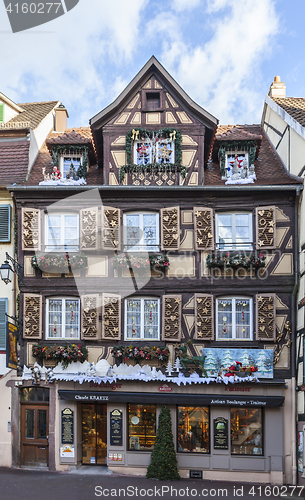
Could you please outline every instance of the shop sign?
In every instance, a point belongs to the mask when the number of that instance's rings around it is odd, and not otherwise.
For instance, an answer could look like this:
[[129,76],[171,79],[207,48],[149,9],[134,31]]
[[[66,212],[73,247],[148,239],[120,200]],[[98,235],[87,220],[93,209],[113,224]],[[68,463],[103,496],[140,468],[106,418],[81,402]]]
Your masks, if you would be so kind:
[[68,458],[72,457],[72,459],[75,455],[74,454],[74,446],[68,444],[61,447],[60,448],[60,457],[63,458]]
[[158,389],[159,392],[172,392],[172,386],[171,388],[168,384],[165,384],[161,385]]
[[67,444],[73,445],[74,443],[74,412],[69,408],[65,408],[61,413],[62,432],[61,441],[63,445],[69,445]]
[[219,418],[214,419],[214,449],[228,450],[228,420],[222,417],[217,417]]
[[17,345],[18,327],[13,324],[9,322],[7,322],[6,341],[6,367],[8,368],[17,370],[18,359],[17,354]]
[[122,446],[122,411],[116,409],[110,412],[110,445],[113,446]]

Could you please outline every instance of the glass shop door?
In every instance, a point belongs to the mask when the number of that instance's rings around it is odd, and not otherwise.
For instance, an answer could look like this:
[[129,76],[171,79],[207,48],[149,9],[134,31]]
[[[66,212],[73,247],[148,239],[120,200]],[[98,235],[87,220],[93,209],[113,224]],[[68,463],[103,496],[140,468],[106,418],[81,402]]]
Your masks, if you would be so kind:
[[82,404],[82,464],[87,465],[106,465],[107,461],[107,404]]

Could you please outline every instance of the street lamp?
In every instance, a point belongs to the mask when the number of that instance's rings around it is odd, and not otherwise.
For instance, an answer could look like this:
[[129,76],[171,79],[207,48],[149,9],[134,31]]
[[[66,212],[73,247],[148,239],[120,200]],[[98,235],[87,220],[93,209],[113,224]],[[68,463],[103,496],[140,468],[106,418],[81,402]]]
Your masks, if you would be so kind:
[[[7,284],[12,282],[14,273],[17,274],[19,282],[22,284],[24,284],[22,280],[23,274],[23,266],[20,264],[14,259],[6,252],[6,259],[5,261],[0,268],[1,279]],[[8,261],[12,262],[13,266],[13,270],[10,265]]]

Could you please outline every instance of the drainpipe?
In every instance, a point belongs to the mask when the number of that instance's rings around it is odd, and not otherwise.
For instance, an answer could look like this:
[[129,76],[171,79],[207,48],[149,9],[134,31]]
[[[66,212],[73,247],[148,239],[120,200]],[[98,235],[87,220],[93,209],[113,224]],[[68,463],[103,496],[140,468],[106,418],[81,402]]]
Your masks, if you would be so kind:
[[292,293],[292,323],[291,327],[292,333],[291,360],[292,388],[292,411],[295,415],[295,422],[292,417],[292,484],[296,485],[298,481],[297,460],[297,446],[298,442],[297,438],[298,434],[298,422],[296,390],[296,378],[297,374],[296,355],[296,341],[297,319],[296,309],[297,307],[297,302],[296,298],[298,290],[299,280],[299,268],[298,255],[299,251],[298,232],[298,209],[300,198],[301,186],[297,186],[296,192],[294,216],[295,222],[295,235],[294,258],[294,276],[295,276],[293,292]]

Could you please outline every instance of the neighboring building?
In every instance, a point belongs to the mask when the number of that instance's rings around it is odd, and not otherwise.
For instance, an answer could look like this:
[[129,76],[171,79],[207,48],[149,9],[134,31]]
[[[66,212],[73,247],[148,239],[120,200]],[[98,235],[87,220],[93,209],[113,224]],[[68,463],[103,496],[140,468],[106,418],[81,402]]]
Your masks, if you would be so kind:
[[[271,86],[268,95],[265,100],[262,122],[262,126],[275,150],[288,171],[292,174],[304,178],[305,172],[305,98],[295,97],[286,97],[286,87],[278,75]],[[305,452],[304,448],[305,426],[305,402],[304,395],[305,387],[304,354],[305,314],[305,241],[305,205],[302,194],[299,201],[298,240],[299,274],[295,279],[296,285],[297,331],[296,355],[297,367],[297,392],[298,464],[299,483],[305,485]]]
[[[13,387],[12,405],[15,409],[13,440],[13,464],[64,470],[83,464],[106,465],[122,473],[145,474],[155,440],[157,420],[163,403],[170,407],[179,471],[184,478],[195,470],[206,479],[228,479],[245,481],[295,484],[296,479],[295,444],[295,384],[293,359],[295,332],[294,298],[297,248],[296,215],[302,180],[288,173],[259,126],[218,126],[218,120],[192,101],[153,56],[113,104],[90,120],[91,127],[50,134],[39,155],[25,184],[8,187],[16,203],[19,229],[18,258],[26,270],[19,303],[24,322],[21,362],[24,366],[21,388]],[[86,347],[89,352],[87,363],[69,361],[81,359]],[[55,358],[67,364],[51,368]],[[236,370],[241,362],[247,373]]]
[[[57,126],[59,126],[58,120],[63,112],[58,101],[36,103],[16,104],[0,92],[0,267],[6,259],[6,252],[13,258],[17,256],[17,248],[15,248],[17,234],[14,222],[15,214],[15,206],[11,195],[6,188],[7,184],[20,184],[26,180],[37,157],[39,151],[46,137],[54,128],[55,116],[58,115]],[[0,382],[2,412],[0,423],[0,466],[11,466],[11,435],[10,431],[11,421],[11,390],[5,386],[8,380],[16,374],[6,367],[6,334],[7,314],[12,317],[9,321],[14,322],[12,318],[18,314],[17,308],[18,286],[16,275],[13,282],[7,285],[0,279],[0,377],[5,376]]]

